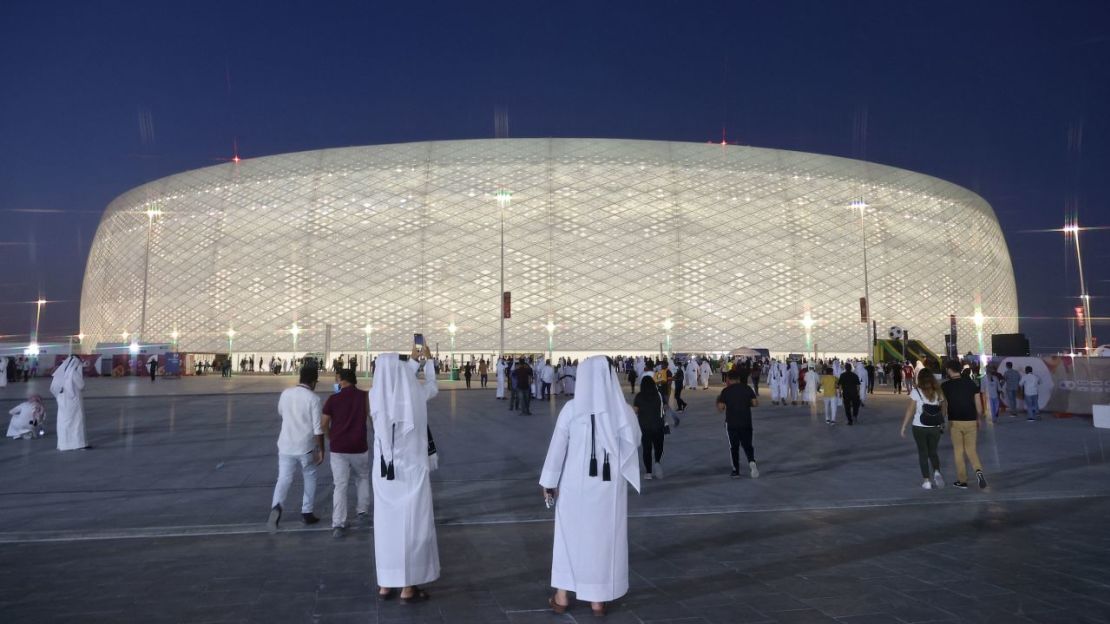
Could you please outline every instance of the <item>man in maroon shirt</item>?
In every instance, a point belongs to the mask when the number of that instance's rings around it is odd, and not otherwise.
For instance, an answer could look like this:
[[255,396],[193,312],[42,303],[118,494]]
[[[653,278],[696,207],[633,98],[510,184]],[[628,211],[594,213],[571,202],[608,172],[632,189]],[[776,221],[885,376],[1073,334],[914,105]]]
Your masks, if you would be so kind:
[[370,503],[370,469],[367,428],[369,412],[369,392],[356,388],[357,378],[354,370],[347,368],[339,371],[339,392],[329,397],[324,405],[321,425],[328,438],[331,452],[330,460],[334,483],[332,525],[334,538],[342,537],[347,526],[347,488],[352,471],[356,479],[357,499],[357,517],[361,523],[367,520]]

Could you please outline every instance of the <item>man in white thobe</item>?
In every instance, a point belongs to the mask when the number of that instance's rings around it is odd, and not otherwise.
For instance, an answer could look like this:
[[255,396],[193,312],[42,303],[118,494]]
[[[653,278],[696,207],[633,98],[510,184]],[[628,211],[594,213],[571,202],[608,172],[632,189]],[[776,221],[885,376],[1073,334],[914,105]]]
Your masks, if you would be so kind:
[[565,404],[558,417],[540,479],[545,496],[556,503],[551,584],[557,591],[548,603],[556,613],[564,613],[569,603],[567,592],[574,591],[579,600],[589,601],[595,615],[604,615],[605,603],[624,595],[628,589],[627,487],[630,483],[639,492],[640,478],[637,448],[641,434],[636,415],[624,400],[620,383],[604,356],[591,356],[578,367],[578,396]]
[[799,397],[799,383],[800,375],[798,365],[796,361],[790,361],[787,372],[787,392],[792,405],[796,405]]
[[690,357],[687,362],[684,371],[684,387],[687,389],[696,389],[699,385],[699,367],[695,357]]
[[712,374],[712,370],[708,360],[703,360],[699,368],[699,381],[704,389],[708,390],[709,386],[710,378]]
[[772,405],[777,405],[782,395],[781,391],[782,387],[780,383],[780,370],[778,361],[772,361],[768,367],[767,383],[771,394]]
[[496,363],[496,399],[505,400],[506,382],[505,362],[504,358],[499,358]]
[[575,394],[576,384],[577,366],[573,363],[569,362],[563,375],[563,387],[564,393],[571,397]]
[[7,376],[9,361],[7,356],[0,356],[0,388],[6,387],[8,382]]
[[376,457],[377,469],[373,469],[375,568],[380,597],[389,597],[399,588],[401,602],[427,600],[428,594],[419,586],[436,580],[441,573],[433,511],[430,472],[436,468],[438,461],[429,442],[427,404],[438,392],[430,350],[424,347],[423,382],[416,377],[422,365],[416,360],[417,350],[408,362],[403,362],[397,352],[379,355],[377,373],[371,389],[370,406],[374,435],[373,463]]
[[803,396],[803,402],[812,406],[816,405],[816,400],[819,383],[819,376],[815,369],[815,364],[811,362],[807,365],[807,369],[804,374],[805,388]]
[[51,384],[50,390],[58,405],[58,415],[56,421],[57,439],[57,450],[63,451],[88,448],[85,435],[85,418],[83,407],[82,393],[84,388],[83,373],[81,359],[72,355],[55,370]]
[[866,369],[864,364],[861,360],[857,360],[854,365],[854,371],[861,382],[859,393],[860,393],[860,402],[863,406],[868,395],[868,378]]

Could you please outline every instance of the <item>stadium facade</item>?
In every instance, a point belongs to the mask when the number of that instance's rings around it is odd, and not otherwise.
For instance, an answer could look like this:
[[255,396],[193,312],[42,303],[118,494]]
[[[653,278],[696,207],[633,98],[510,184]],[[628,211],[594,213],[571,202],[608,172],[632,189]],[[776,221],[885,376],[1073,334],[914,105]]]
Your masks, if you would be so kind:
[[869,290],[871,313],[883,338],[889,326],[899,326],[939,350],[953,314],[957,316],[962,350],[975,349],[973,316],[981,310],[988,350],[990,334],[1017,331],[1017,302],[1010,256],[995,214],[981,197],[957,185],[906,170],[831,156],[739,146],[607,139],[497,139],[413,143],[320,150],[244,160],[173,175],[131,190],[111,202],[101,220],[87,263],[81,303],[81,328],[88,344],[120,341],[123,334],[149,342],[177,342],[181,351],[263,353],[322,352],[329,338],[332,353],[407,349],[414,332],[424,332],[446,351],[451,325],[459,352],[496,352],[499,344],[500,268],[503,256],[505,289],[511,292],[511,318],[505,321],[505,347],[510,353],[547,351],[549,333],[556,352],[658,351],[668,337],[674,351],[718,351],[744,345],[793,352],[860,353],[867,348],[867,325],[861,322],[860,299]]

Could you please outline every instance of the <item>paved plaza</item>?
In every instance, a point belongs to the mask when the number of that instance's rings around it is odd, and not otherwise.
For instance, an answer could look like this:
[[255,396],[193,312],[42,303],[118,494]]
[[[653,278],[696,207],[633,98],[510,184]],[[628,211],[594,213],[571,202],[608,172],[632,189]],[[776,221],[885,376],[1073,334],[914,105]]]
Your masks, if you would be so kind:
[[[465,390],[447,383],[428,411],[442,459],[433,484],[443,574],[427,603],[413,606],[375,600],[371,527],[360,526],[338,541],[330,534],[331,479],[327,461],[321,468],[316,513],[326,520],[307,529],[292,512],[275,535],[264,527],[276,474],[277,392],[293,380],[262,376],[157,381],[89,379],[85,403],[90,450],[58,453],[53,439],[0,443],[0,622],[362,622],[511,623],[593,621],[587,604],[578,603],[563,617],[546,610],[553,515],[544,506],[537,479],[561,399],[533,406],[532,417],[509,412],[490,390]],[[648,482],[630,500],[631,590],[610,609],[609,623],[841,623],[932,622],[1067,623],[1110,622],[1110,434],[1083,418],[1009,419],[983,430],[979,446],[990,488],[920,490],[914,442],[897,434],[906,399],[882,391],[867,402],[858,425],[829,427],[809,407],[769,407],[765,388],[754,418],[761,478],[730,479],[723,420],[712,408],[717,389],[684,393],[690,411],[665,444],[666,480]],[[30,388],[16,383],[0,391],[4,414]],[[950,443],[945,439],[940,452],[947,481],[955,480]],[[285,506],[295,512],[301,489],[298,476]],[[45,394],[47,379],[32,384]]]

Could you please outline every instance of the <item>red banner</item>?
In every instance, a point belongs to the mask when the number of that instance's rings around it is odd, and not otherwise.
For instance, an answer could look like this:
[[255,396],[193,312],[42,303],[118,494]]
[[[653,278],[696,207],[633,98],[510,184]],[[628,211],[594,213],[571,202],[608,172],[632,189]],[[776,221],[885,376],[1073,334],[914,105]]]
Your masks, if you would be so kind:
[[503,292],[503,300],[502,304],[503,312],[503,318],[507,319],[511,318],[511,292],[505,291],[507,292]]
[[866,297],[859,298],[860,312],[861,323],[867,323],[869,318],[868,302]]

